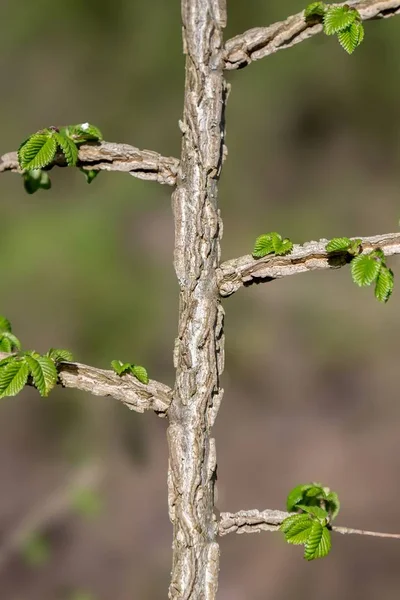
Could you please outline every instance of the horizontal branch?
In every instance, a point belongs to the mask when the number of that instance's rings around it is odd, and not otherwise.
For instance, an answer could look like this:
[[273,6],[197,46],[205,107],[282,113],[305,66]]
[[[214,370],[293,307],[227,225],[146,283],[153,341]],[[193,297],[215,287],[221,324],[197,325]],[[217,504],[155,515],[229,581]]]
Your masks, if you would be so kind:
[[[278,22],[266,27],[253,28],[240,35],[233,37],[225,43],[225,68],[230,70],[242,68],[248,65],[253,61],[261,59],[282,49],[288,48],[322,32],[322,25],[304,21],[304,11],[289,17],[284,21]],[[351,0],[345,3],[358,10],[363,21],[374,19],[387,18],[400,14],[400,0]],[[306,0],[304,6],[310,3]]]
[[[277,510],[269,510],[259,511],[255,509],[247,511],[240,511],[236,513],[221,513],[218,528],[219,535],[222,536],[232,533],[257,533],[261,531],[279,531],[279,527],[285,518],[289,517],[293,513],[289,513]],[[400,534],[376,532],[369,531],[351,528],[332,526],[332,531],[342,534],[353,534],[396,539],[400,539]]]
[[[148,150],[140,150],[130,145],[107,142],[97,142],[95,143],[87,143],[79,147],[78,166],[88,170],[120,171],[129,173],[137,178],[156,181],[162,184],[175,185],[180,160],[172,157],[165,157],[155,152]],[[11,152],[0,157],[0,172],[11,171],[21,173],[19,166],[16,152]],[[66,167],[66,161],[60,152],[50,167],[57,166]]]
[[[146,385],[138,381],[133,375],[127,374],[120,376],[110,370],[104,370],[73,362],[62,362],[57,365],[59,384],[67,388],[72,388],[90,393],[97,396],[109,396],[124,403],[130,409],[142,413],[146,410],[153,410],[161,417],[165,416],[172,399],[172,390],[167,386],[151,379]],[[0,360],[10,355],[0,352]]]
[[[336,253],[328,253],[325,249],[328,240],[306,242],[304,245],[294,245],[292,252],[285,256],[273,256],[269,255],[260,259],[255,259],[250,255],[244,256],[224,262],[220,266],[217,273],[220,294],[225,297],[235,293],[240,287],[270,281],[288,276],[310,271],[328,269],[335,269],[345,266],[349,261],[349,256],[346,252]],[[362,247],[362,253],[369,253],[373,250],[379,248],[384,252],[385,256],[400,254],[400,233],[390,233],[371,237],[357,238],[352,239],[361,239]]]

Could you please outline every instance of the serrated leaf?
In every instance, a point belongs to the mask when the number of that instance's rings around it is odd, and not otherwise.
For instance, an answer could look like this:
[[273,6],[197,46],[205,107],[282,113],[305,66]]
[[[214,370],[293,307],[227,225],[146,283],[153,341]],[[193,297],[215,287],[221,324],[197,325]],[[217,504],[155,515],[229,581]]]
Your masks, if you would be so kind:
[[351,263],[351,271],[353,280],[359,287],[370,285],[377,277],[381,268],[381,261],[370,255],[360,255],[353,259]]
[[344,4],[343,6],[329,7],[328,8],[324,15],[324,32],[328,35],[337,34],[350,26],[359,16],[357,11]]
[[314,2],[308,5],[304,11],[304,17],[306,20],[314,16],[323,16],[325,13],[327,7],[326,6],[324,2]]
[[149,380],[148,374],[146,369],[142,366],[136,365],[131,365],[131,372],[140,382],[144,384],[148,384]]
[[278,233],[277,235],[278,237],[273,236],[272,239],[273,248],[276,255],[280,255],[281,256],[290,253],[293,247],[293,244],[289,238],[286,238],[282,240],[282,238]]
[[325,493],[323,489],[320,485],[313,484],[307,491],[306,493],[306,497],[313,498],[318,496],[323,497],[325,496]]
[[54,132],[54,136],[64,155],[67,162],[68,166],[75,166],[77,162],[78,158],[78,149],[75,143],[68,137],[58,132]]
[[326,504],[328,512],[330,516],[330,520],[331,522],[335,519],[338,514],[340,510],[340,503],[339,498],[337,493],[333,492],[329,492],[326,497]]
[[312,487],[313,487],[313,484],[301,484],[292,489],[289,493],[287,499],[286,503],[287,511],[291,512],[296,509],[297,506],[304,498],[306,491]]
[[329,530],[325,527],[321,525],[318,521],[314,521],[307,541],[305,547],[304,558],[309,561],[326,556],[329,552],[331,548],[331,539]]
[[69,350],[63,349],[56,349],[52,348],[47,352],[47,356],[55,362],[56,364],[60,362],[69,362],[73,361],[73,355]]
[[64,131],[68,137],[76,143],[83,143],[89,141],[101,141],[103,138],[101,131],[95,126],[87,122],[81,124],[68,126],[60,130],[63,134]]
[[346,237],[341,237],[337,238],[334,238],[330,240],[327,244],[325,248],[327,252],[338,252],[347,251],[351,244],[352,243],[350,239]]
[[338,40],[340,44],[348,54],[352,54],[356,48],[360,45],[364,38],[364,29],[362,23],[356,21],[348,27],[342,31],[338,33]]
[[118,360],[114,360],[110,363],[114,371],[119,375],[121,375],[125,373],[130,372],[131,368],[131,364],[129,363],[123,363],[122,361]]
[[26,354],[25,358],[32,376],[34,384],[41,396],[46,397],[55,385],[57,381],[58,374],[53,361],[48,357],[39,355],[34,357],[30,354]]
[[12,330],[10,321],[3,316],[0,316],[0,332],[11,332]]
[[16,359],[15,359],[0,368],[0,398],[17,395],[25,386],[28,378],[29,372],[28,366],[24,360]]
[[394,285],[394,276],[393,271],[384,265],[383,264],[376,279],[375,292],[375,297],[381,302],[386,303],[389,299],[393,291]]
[[258,237],[255,242],[254,247],[252,254],[254,258],[261,258],[265,256],[274,252],[271,234],[263,234]]
[[290,515],[290,516],[283,520],[279,528],[280,530],[281,531],[285,533],[290,530],[290,529],[295,523],[302,522],[311,522],[309,515],[305,514],[293,514],[295,515]]
[[39,133],[32,135],[18,151],[18,158],[21,169],[33,170],[43,168],[51,163],[56,153],[57,145],[53,132],[48,131],[44,133]]
[[298,504],[297,507],[312,516],[316,517],[319,521],[323,521],[327,519],[328,517],[328,512],[320,507],[318,506],[312,505]]
[[304,544],[307,542],[313,526],[313,522],[308,516],[307,519],[299,520],[290,527],[285,533],[285,538],[288,543],[295,545]]
[[[10,332],[4,331],[6,332],[0,333],[0,345],[2,349],[7,352],[11,352],[15,350],[21,350],[21,343],[19,339],[15,335]],[[8,349],[3,349],[7,347]]]
[[96,170],[88,170],[81,168],[80,167],[80,171],[85,175],[86,181],[89,184],[97,177],[100,171]]

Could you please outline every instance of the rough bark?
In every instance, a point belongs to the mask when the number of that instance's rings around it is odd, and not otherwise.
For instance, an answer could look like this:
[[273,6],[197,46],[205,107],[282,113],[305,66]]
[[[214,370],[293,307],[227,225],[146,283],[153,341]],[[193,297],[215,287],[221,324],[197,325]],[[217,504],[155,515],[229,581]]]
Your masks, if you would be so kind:
[[216,462],[215,443],[210,433],[222,396],[218,381],[223,368],[223,312],[220,304],[216,273],[220,257],[221,224],[217,206],[217,185],[224,154],[224,108],[227,88],[223,78],[222,43],[222,30],[225,24],[225,0],[182,0],[183,37],[186,60],[186,75],[183,119],[181,129],[183,134],[181,164],[173,199],[175,226],[175,247],[174,264],[180,287],[180,305],[178,334],[175,351],[176,379],[173,400],[169,410],[170,425],[168,431],[169,455],[169,510],[174,529],[172,577],[169,592],[170,599],[214,599],[217,591],[219,564],[219,548],[216,541],[217,525],[214,513],[214,483],[216,476]]

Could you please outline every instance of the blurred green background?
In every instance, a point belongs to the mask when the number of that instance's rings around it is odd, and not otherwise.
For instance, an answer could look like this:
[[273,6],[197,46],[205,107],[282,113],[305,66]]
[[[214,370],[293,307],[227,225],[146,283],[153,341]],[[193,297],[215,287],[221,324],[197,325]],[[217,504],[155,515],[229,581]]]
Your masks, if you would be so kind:
[[[283,508],[288,489],[301,482],[319,480],[339,493],[343,507],[337,523],[360,528],[399,532],[398,495],[400,402],[398,381],[399,293],[397,288],[387,306],[379,305],[370,289],[355,289],[348,270],[310,274],[243,290],[226,300],[226,342],[225,397],[215,429],[218,454],[218,510]],[[232,86],[227,113],[228,154],[220,186],[220,205],[224,222],[223,259],[249,253],[257,235],[274,229],[298,242],[340,235],[369,235],[397,230],[399,217],[399,175],[400,18],[366,24],[366,40],[350,58],[333,38],[320,36],[226,76]],[[166,597],[171,563],[171,528],[167,515],[165,422],[151,414],[137,415],[114,401],[58,388],[47,400],[28,388],[19,397],[0,401],[0,587],[3,600],[152,600]],[[78,170],[52,170],[53,190],[27,196],[19,177],[7,173],[0,179],[2,224],[0,240],[1,314],[7,315],[26,348],[43,352],[52,346],[70,348],[79,361],[106,368],[113,358],[145,364],[151,377],[173,384],[172,350],[177,327],[177,286],[172,264],[173,230],[169,188],[121,174],[103,172],[89,187]],[[48,0],[9,2],[0,1],[1,154],[15,149],[26,136],[42,127],[89,121],[100,127],[107,139],[179,157],[184,68],[179,1],[75,0],[57,4]],[[390,600],[399,597],[399,541],[335,536],[330,558],[306,565],[299,549],[284,544],[278,534],[222,538],[220,600],[313,599]],[[303,1],[228,1],[227,38],[255,26],[270,24],[304,8]],[[388,261],[398,271],[398,258]]]

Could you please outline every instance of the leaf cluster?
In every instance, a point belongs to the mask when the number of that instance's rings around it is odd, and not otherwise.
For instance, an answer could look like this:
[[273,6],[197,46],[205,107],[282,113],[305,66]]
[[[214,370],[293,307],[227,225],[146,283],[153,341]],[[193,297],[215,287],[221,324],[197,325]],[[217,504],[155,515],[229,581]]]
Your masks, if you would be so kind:
[[362,248],[360,239],[351,240],[345,237],[340,238],[334,238],[327,243],[326,250],[330,253],[336,253],[345,252],[351,256],[351,272],[354,283],[361,287],[370,285],[375,282],[375,296],[378,301],[386,303],[389,299],[393,291],[394,285],[394,275],[392,270],[387,267],[385,256],[382,250],[378,248],[367,254],[361,254]]
[[[23,172],[24,189],[31,194],[40,189],[48,189],[52,186],[47,172],[42,170],[52,163],[58,151],[62,152],[68,166],[76,166],[78,158],[78,146],[84,143],[101,141],[104,137],[99,129],[89,123],[85,123],[77,125],[71,125],[58,128],[54,127],[43,129],[29,136],[20,146],[18,150],[18,163]],[[88,171],[81,169],[85,174],[87,182],[91,183],[97,173],[94,169]]]
[[142,384],[148,384],[149,380],[148,374],[146,369],[142,366],[129,363],[124,363],[119,360],[113,360],[111,363],[112,368],[119,376],[123,376],[125,374],[131,374],[139,380]]
[[42,355],[34,351],[22,351],[19,339],[12,333],[11,324],[5,317],[0,316],[0,351],[10,353],[8,356],[0,360],[0,398],[17,395],[29,381],[39,392],[41,396],[47,396],[56,384],[58,378],[57,367],[61,361],[72,361],[72,355],[68,350],[60,349],[50,349],[46,354]]
[[307,6],[304,12],[304,18],[308,23],[322,22],[325,35],[337,35],[340,44],[348,54],[352,54],[356,48],[360,45],[364,38],[364,30],[359,12],[354,8],[346,4],[340,6],[328,5],[323,2],[313,2]]
[[293,244],[289,238],[283,238],[278,232],[272,232],[258,236],[255,242],[252,254],[254,258],[261,258],[267,255],[272,254],[281,256],[290,253],[293,247]]
[[304,558],[309,561],[326,556],[331,548],[331,538],[329,528],[330,524],[337,515],[340,509],[338,495],[327,487],[319,483],[311,483],[297,486],[290,492],[287,498],[287,510],[291,512],[295,511],[299,514],[292,514],[282,522],[280,529],[284,534],[287,542],[296,545],[304,545]]

